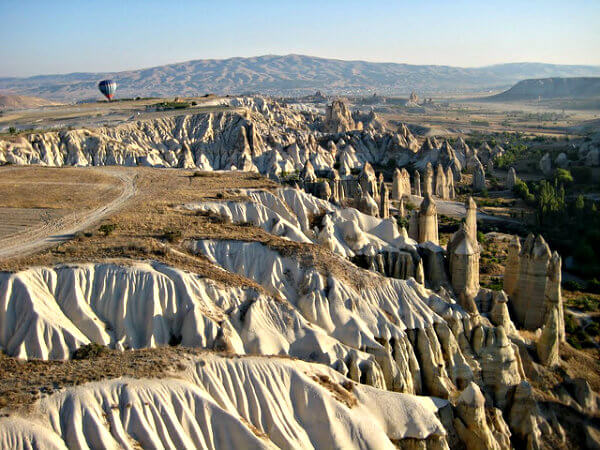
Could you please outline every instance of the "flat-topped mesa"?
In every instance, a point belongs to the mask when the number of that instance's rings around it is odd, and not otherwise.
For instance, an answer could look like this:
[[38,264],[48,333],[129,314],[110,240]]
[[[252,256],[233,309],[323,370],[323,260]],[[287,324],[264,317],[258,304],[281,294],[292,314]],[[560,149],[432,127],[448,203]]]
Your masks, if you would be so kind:
[[420,197],[422,194],[421,185],[421,181],[420,172],[417,170],[415,170],[414,175],[414,195]]
[[434,189],[434,171],[431,163],[429,161],[426,166],[424,177],[423,186],[423,196],[426,196],[428,194],[433,195],[435,194]]
[[505,188],[508,190],[512,190],[516,184],[517,182],[517,176],[514,167],[510,167],[508,171],[505,183]]
[[[561,280],[561,259],[557,252],[551,253],[550,248],[541,235],[529,234],[518,256],[518,271],[515,253],[518,249],[518,244],[514,240],[509,249],[509,256],[505,273],[506,291],[511,299],[517,325],[529,330],[535,330],[543,326],[551,309],[556,308],[561,319],[563,309],[560,284]],[[559,319],[559,337],[564,340],[564,321]]]
[[470,195],[465,204],[466,213],[465,218],[465,230],[468,234],[471,239],[477,242],[477,207],[476,203]]
[[473,178],[472,185],[473,191],[478,192],[482,191],[486,189],[485,178],[485,171],[483,166],[481,162],[476,163],[473,172]]
[[389,196],[389,191],[385,182],[381,182],[380,187],[379,215],[379,217],[384,218],[389,218],[390,201]]
[[378,197],[377,178],[373,169],[370,163],[366,162],[363,167],[358,177],[358,182],[361,188],[363,193],[368,194],[374,198]]
[[437,208],[435,202],[430,194],[426,194],[421,204],[418,215],[418,242],[421,243],[430,241],[437,245],[439,243],[438,232]]
[[327,133],[341,133],[362,128],[362,123],[356,123],[352,117],[352,115],[345,102],[341,100],[334,100],[331,105],[327,106],[326,111],[326,115],[323,124],[323,131]]
[[459,301],[470,312],[476,312],[476,308],[473,308],[473,302],[479,291],[479,266],[480,250],[477,241],[472,238],[463,225],[452,237],[447,246],[448,262],[451,281],[452,286]]

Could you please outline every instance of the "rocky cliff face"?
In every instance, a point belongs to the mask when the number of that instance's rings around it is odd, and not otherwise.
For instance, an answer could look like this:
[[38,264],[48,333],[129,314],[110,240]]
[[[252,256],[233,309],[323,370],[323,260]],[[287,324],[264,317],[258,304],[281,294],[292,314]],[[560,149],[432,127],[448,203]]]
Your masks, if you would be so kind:
[[[25,164],[89,166],[114,165],[196,168],[203,170],[250,170],[272,175],[302,170],[309,160],[315,170],[331,170],[336,162],[340,165],[340,175],[363,166],[365,162],[387,165],[391,159],[401,168],[411,162],[437,162],[441,151],[435,147],[428,152],[418,152],[418,142],[405,126],[396,132],[386,130],[375,114],[357,117],[358,122],[367,124],[362,130],[343,102],[334,102],[328,109],[328,113],[324,120],[311,113],[302,113],[272,101],[257,97],[230,100],[231,112],[193,114],[181,116],[170,116],[144,121],[129,122],[118,126],[93,129],[81,129],[29,134],[14,141],[0,140],[0,163]],[[455,155],[450,161],[443,160],[444,168],[456,165],[459,157]],[[328,134],[324,137],[319,130],[322,126]]]

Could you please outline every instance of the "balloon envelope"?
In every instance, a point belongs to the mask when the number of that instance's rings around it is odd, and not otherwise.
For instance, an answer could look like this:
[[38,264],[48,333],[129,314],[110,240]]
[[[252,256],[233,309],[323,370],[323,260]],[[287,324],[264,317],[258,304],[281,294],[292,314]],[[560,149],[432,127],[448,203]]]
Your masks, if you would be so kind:
[[103,80],[99,82],[98,87],[98,88],[103,95],[109,100],[111,100],[116,90],[117,84],[112,80],[106,79],[108,80]]

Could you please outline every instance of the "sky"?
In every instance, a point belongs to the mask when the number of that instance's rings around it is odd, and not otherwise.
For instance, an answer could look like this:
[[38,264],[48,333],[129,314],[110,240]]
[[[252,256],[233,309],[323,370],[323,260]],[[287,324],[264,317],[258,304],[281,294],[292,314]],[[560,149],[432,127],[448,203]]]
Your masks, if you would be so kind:
[[360,0],[233,1],[80,0],[0,0],[0,76],[19,76],[79,72],[111,72],[143,68],[196,59],[259,56],[269,54],[300,54],[341,59],[475,67],[508,62],[537,62],[600,65],[600,0],[419,0]]

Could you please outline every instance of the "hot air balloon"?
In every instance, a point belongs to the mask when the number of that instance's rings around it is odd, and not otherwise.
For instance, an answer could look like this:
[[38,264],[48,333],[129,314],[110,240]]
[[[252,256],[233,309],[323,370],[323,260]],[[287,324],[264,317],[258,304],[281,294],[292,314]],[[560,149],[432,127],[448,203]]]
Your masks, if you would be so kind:
[[116,90],[117,84],[112,80],[109,79],[105,80],[99,81],[98,88],[100,91],[109,101],[112,100],[114,94]]

